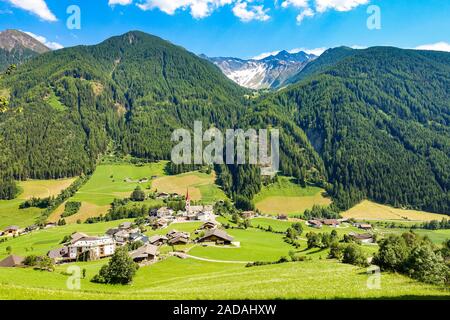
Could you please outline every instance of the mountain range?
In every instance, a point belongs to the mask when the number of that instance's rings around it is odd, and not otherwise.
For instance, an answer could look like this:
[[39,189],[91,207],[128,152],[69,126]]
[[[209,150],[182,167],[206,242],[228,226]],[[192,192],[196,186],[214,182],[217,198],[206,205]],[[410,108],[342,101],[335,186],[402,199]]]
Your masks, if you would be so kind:
[[308,54],[302,51],[295,53],[290,53],[286,51],[282,51],[278,53],[258,60],[254,59],[245,60],[237,58],[222,57],[211,58],[201,55],[218,66],[226,76],[241,86],[252,89],[275,89],[280,88],[289,83],[291,78],[297,75],[309,62],[313,61],[318,57],[312,54]]
[[[173,144],[170,138],[174,128],[192,128],[194,120],[203,120],[204,127],[233,128],[259,128],[274,127],[280,129],[280,174],[295,177],[300,184],[312,184],[324,187],[333,199],[333,209],[345,210],[365,198],[395,206],[450,214],[450,53],[409,50],[388,47],[374,47],[359,51],[344,47],[330,49],[303,67],[284,89],[259,95],[231,81],[211,62],[160,38],[137,31],[133,31],[106,40],[98,45],[67,48],[39,55],[22,64],[13,73],[0,75],[0,97],[8,102],[0,115],[0,180],[36,178],[59,178],[92,172],[101,156],[110,150],[146,160],[169,159]],[[253,166],[217,165],[217,181],[228,195],[242,208],[251,207],[251,199],[260,190],[262,182],[258,167]],[[192,169],[188,167],[176,171]]]
[[12,64],[20,64],[40,54],[50,51],[50,49],[40,42],[31,36],[23,32],[16,30],[6,30],[0,33],[0,71],[3,71],[8,66]]

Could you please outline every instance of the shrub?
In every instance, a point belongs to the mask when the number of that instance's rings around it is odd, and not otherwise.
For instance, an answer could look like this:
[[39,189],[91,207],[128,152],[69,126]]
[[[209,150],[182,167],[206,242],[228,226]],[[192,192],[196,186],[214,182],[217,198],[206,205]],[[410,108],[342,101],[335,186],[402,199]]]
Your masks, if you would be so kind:
[[367,258],[360,246],[359,246],[355,244],[350,244],[345,247],[345,248],[343,252],[342,261],[344,263],[346,263],[358,266],[363,266],[363,267],[368,265]]
[[140,202],[145,200],[146,196],[144,190],[143,192],[140,186],[137,186],[133,192],[132,193],[130,197],[131,200],[134,201]]
[[63,218],[71,216],[77,213],[81,207],[81,202],[67,202],[65,205],[65,209],[61,216]]
[[39,257],[35,255],[30,255],[26,257],[25,257],[24,261],[24,265],[32,267],[37,265]]

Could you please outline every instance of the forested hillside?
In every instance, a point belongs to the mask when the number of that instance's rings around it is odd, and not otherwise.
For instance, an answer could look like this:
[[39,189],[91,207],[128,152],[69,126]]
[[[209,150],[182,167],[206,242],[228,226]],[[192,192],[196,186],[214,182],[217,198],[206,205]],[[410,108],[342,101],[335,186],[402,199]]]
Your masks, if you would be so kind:
[[[173,144],[170,140],[172,130],[180,128],[192,128],[194,120],[202,120],[204,128],[214,125],[220,128],[265,128],[268,124],[282,129],[282,169],[290,174],[301,170],[305,179],[324,179],[324,168],[322,162],[301,130],[286,118],[264,107],[257,106],[254,101],[248,98],[248,91],[228,80],[213,64],[159,38],[139,32],[131,32],[121,36],[112,38],[96,46],[82,46],[60,50],[39,56],[0,80],[0,89],[9,93],[8,111],[0,114],[0,133],[8,153],[4,154],[8,175],[17,179],[34,178],[57,178],[91,172],[98,158],[111,145],[119,152],[151,160],[169,159]],[[255,190],[259,187],[259,181],[254,181],[255,186],[244,185]],[[235,182],[241,180],[238,175]]]
[[290,115],[307,134],[311,142],[322,157],[332,186],[329,191],[336,198],[341,209],[348,208],[361,199],[367,197],[379,202],[437,212],[450,213],[450,53],[428,52],[379,47],[355,51],[351,54],[344,54],[341,59],[331,61],[328,56],[315,61],[321,71],[315,75],[308,75],[304,81],[270,97],[266,103]]
[[[257,97],[230,81],[212,64],[181,48],[156,37],[139,32],[131,32],[108,40],[98,45],[69,48],[43,54],[7,74],[0,75],[0,143],[2,151],[0,165],[4,198],[15,192],[11,179],[42,178],[58,178],[92,172],[102,154],[112,149],[120,153],[150,160],[169,159],[173,143],[169,140],[173,129],[192,128],[194,120],[202,120],[204,128],[214,125],[220,128],[281,128],[281,173],[295,177],[300,184],[311,183],[327,186],[339,209],[345,209],[366,197],[378,202],[450,214],[450,54],[385,48],[354,50],[344,47],[330,50],[307,67],[298,77],[301,81],[279,92]],[[245,207],[251,206],[250,201],[262,186],[258,167],[220,166],[218,170],[218,181],[227,193]]]

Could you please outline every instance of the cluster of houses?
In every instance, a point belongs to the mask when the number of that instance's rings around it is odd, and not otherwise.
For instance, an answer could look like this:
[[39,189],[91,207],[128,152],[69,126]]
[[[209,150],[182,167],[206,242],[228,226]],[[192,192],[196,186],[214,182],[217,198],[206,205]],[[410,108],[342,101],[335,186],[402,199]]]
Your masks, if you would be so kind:
[[[339,227],[342,223],[348,221],[347,219],[312,219],[307,221],[307,225],[311,227],[320,229],[323,226],[335,227]],[[366,231],[372,230],[372,225],[363,223],[354,223],[353,226]]]
[[57,224],[55,223],[47,223],[44,227],[40,227],[36,225],[32,225],[25,228],[21,228],[18,226],[13,225],[11,226],[6,227],[3,231],[0,231],[0,236],[9,237],[15,237],[20,235],[27,234],[33,231],[41,229],[47,229],[52,228],[57,226]]
[[[190,197],[188,191],[185,200],[185,210],[176,212],[168,207],[160,207],[159,209],[155,209],[151,210],[150,215],[150,225],[155,229],[163,229],[167,227],[170,223],[177,222],[200,221],[204,222],[211,221],[215,220],[214,209],[212,205],[191,205]],[[177,194],[159,193],[157,197],[165,199],[165,198],[172,197],[175,195],[180,196]]]
[[[171,230],[165,235],[145,236],[132,222],[126,222],[121,224],[116,228],[109,229],[104,236],[95,237],[87,235],[83,233],[75,233],[70,236],[70,240],[63,247],[49,251],[48,256],[56,263],[63,263],[77,261],[81,259],[94,260],[105,258],[113,255],[117,248],[132,243],[140,241],[144,244],[137,249],[129,253],[135,262],[143,264],[150,263],[157,261],[159,254],[159,247],[165,244],[172,246],[177,245],[185,245],[192,242],[190,233],[175,230]],[[196,234],[202,233],[202,236],[195,240],[195,242],[204,243],[213,243],[221,245],[230,245],[234,239],[224,231],[218,228],[218,223],[211,221],[206,221],[196,232]]]

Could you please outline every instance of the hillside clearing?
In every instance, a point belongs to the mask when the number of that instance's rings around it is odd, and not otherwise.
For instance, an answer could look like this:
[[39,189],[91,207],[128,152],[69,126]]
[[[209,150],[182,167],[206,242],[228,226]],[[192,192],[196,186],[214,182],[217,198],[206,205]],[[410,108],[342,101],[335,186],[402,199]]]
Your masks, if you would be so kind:
[[369,220],[391,220],[414,221],[423,221],[440,220],[444,218],[450,218],[446,215],[430,213],[422,211],[399,209],[384,205],[379,204],[366,200],[365,200],[360,203],[342,214],[343,217],[348,218],[360,219]]
[[294,183],[292,178],[284,177],[280,176],[276,182],[268,186],[263,186],[262,190],[255,196],[254,201],[257,209],[259,209],[262,213],[274,215],[280,214],[295,215],[301,215],[306,209],[310,209],[315,205],[327,206],[327,205],[331,204],[331,199],[324,197],[324,190],[320,188],[312,186],[308,186],[304,188]]
[[215,201],[226,199],[226,197],[222,190],[215,184],[215,173],[209,174],[198,172],[191,172],[173,176],[168,176],[155,179],[152,183],[152,189],[159,192],[176,193],[184,195],[189,188],[189,194],[192,200],[201,200],[206,203],[211,203]]

